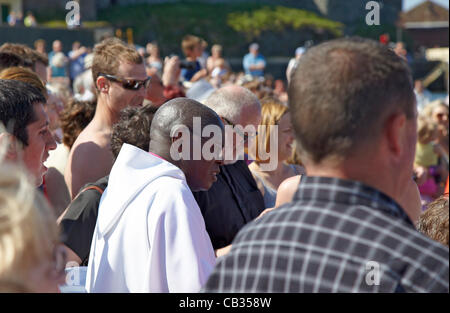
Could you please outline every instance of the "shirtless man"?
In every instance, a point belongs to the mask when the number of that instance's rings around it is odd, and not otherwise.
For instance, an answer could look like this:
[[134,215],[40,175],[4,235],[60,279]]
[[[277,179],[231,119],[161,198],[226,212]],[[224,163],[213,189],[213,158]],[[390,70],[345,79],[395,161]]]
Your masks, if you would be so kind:
[[110,139],[113,125],[118,119],[121,110],[129,106],[141,106],[145,96],[149,81],[142,58],[137,51],[116,38],[104,40],[95,47],[92,69],[93,79],[96,85],[98,100],[95,114],[93,119],[84,130],[80,133],[71,150],[65,172],[65,180],[69,189],[72,199],[76,196],[82,186],[90,182],[94,182],[110,173],[113,162],[113,156],[110,150]]

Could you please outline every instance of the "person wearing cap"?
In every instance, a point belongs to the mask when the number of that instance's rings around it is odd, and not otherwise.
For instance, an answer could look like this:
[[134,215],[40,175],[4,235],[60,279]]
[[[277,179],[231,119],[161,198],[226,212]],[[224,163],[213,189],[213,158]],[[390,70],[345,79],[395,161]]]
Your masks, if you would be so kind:
[[291,58],[288,64],[286,72],[287,81],[290,82],[290,78],[292,70],[297,67],[298,63],[298,62],[303,54],[306,50],[304,47],[298,47],[295,51],[295,58]]
[[256,43],[252,43],[249,47],[249,53],[244,56],[243,61],[243,67],[246,75],[256,76],[257,77],[263,77],[264,75],[264,71],[266,64],[266,62],[264,56],[259,53],[259,45]]

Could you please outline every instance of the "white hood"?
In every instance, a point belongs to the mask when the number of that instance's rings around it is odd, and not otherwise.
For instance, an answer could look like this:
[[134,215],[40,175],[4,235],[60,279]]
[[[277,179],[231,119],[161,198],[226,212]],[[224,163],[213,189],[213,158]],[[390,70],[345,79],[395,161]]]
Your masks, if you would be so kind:
[[102,196],[99,209],[97,222],[92,241],[86,280],[86,288],[88,292],[198,292],[206,281],[215,264],[214,251],[204,223],[203,217],[183,174],[179,168],[157,156],[144,151],[130,145],[124,144],[109,176],[109,184]]
[[[102,197],[102,207],[109,208],[102,213],[102,218],[98,220],[98,235],[105,236],[111,231],[120,219],[122,214],[130,202],[150,183],[155,179],[164,176],[185,180],[184,173],[176,166],[162,159],[136,147],[128,144],[123,144],[120,152],[115,162],[110,174],[108,186]],[[105,197],[106,194],[119,195],[118,197],[111,196]]]

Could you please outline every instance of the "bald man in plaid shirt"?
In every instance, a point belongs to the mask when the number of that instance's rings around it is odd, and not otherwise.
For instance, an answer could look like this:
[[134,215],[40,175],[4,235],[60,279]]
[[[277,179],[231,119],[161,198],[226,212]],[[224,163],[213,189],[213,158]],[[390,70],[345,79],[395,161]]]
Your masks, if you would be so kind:
[[410,190],[418,191],[412,180],[417,128],[417,112],[410,72],[405,62],[389,49],[373,41],[359,38],[345,38],[331,41],[318,45],[304,54],[293,74],[289,90],[289,98],[292,119],[302,160],[309,176],[302,178],[293,201],[274,210],[243,228],[233,242],[231,252],[220,259],[203,290],[207,292],[449,292],[449,249],[417,232],[415,225],[421,210],[409,204]]

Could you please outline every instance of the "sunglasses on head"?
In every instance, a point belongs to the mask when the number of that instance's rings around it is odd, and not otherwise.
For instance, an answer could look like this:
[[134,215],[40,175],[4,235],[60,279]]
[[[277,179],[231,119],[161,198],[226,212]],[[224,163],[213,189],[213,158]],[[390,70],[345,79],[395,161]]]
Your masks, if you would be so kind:
[[99,73],[99,76],[102,76],[106,78],[111,81],[116,82],[121,84],[123,88],[130,90],[138,90],[142,87],[148,88],[149,85],[151,80],[151,77],[147,77],[147,79],[143,80],[137,80],[120,78],[113,75],[106,74],[102,73]]

